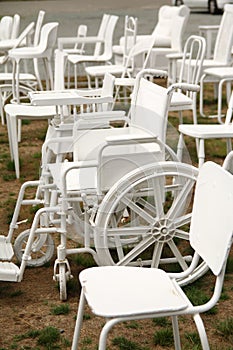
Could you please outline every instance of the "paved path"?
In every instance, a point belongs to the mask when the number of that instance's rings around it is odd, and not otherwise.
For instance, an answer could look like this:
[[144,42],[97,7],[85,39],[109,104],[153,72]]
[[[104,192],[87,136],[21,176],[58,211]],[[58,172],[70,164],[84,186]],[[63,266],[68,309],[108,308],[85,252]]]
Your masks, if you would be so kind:
[[[0,1],[0,15],[19,13],[21,16],[21,24],[23,29],[31,20],[36,20],[38,11],[43,8],[46,12],[46,21],[58,21],[60,25],[58,35],[61,36],[71,36],[75,35],[78,24],[83,23],[88,25],[88,35],[92,35],[96,34],[102,15],[105,12],[116,14],[120,16],[116,29],[114,39],[114,43],[118,42],[119,38],[123,33],[123,29],[124,17],[126,14],[138,17],[138,32],[141,34],[147,34],[152,32],[157,21],[157,16],[159,7],[166,4],[170,5],[170,0],[94,0],[62,0],[22,1]],[[214,16],[204,13],[191,13],[186,35],[198,34],[198,24],[219,24],[220,20],[220,15]]]

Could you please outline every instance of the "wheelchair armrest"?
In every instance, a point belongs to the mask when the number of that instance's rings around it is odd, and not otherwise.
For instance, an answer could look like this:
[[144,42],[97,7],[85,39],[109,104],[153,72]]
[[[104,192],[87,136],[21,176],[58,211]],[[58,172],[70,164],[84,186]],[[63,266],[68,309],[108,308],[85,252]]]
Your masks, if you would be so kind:
[[171,85],[168,89],[168,93],[172,92],[173,90],[178,89],[189,91],[198,92],[200,90],[200,86],[196,84],[184,83],[175,83]]
[[149,143],[157,141],[157,136],[149,135],[131,134],[126,134],[128,135],[123,135],[107,137],[105,140],[107,145],[109,146],[116,145],[126,145],[131,144],[136,142],[143,143]]

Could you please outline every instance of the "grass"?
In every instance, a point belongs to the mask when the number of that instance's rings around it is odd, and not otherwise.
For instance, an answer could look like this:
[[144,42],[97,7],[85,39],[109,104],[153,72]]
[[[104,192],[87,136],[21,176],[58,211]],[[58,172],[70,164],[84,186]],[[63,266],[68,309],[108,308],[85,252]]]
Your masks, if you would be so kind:
[[[14,338],[14,343],[10,345],[12,346],[9,348],[21,349],[26,350],[24,349],[43,350],[41,349],[48,350],[60,350],[65,348],[70,347],[71,344],[70,341],[65,338],[61,337],[61,332],[58,328],[50,326],[49,326],[40,330],[36,329],[33,329],[21,335],[16,335]],[[26,348],[23,346],[19,348],[21,342],[26,339],[30,339],[34,340],[36,346],[32,347],[26,347]]]
[[228,317],[224,320],[217,323],[216,328],[217,331],[220,335],[228,340],[233,344],[233,317],[231,316],[229,317]]
[[54,315],[65,315],[69,314],[70,310],[70,305],[68,304],[60,304],[62,305],[53,306],[51,309],[51,313]]
[[139,345],[138,343],[131,341],[124,337],[116,337],[112,340],[112,344],[118,348],[116,349],[123,350],[150,350],[146,348]]
[[159,330],[155,332],[153,337],[153,341],[155,345],[166,346],[172,346],[174,342],[173,336],[173,332],[171,328],[166,328]]

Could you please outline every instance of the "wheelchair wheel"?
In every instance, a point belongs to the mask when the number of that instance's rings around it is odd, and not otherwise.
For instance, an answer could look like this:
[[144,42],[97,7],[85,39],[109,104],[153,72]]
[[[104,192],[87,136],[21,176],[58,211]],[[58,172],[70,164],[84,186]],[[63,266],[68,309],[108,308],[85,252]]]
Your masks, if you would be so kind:
[[[35,239],[32,246],[31,257],[31,259],[27,261],[27,266],[37,267],[42,266],[52,258],[54,253],[54,242],[50,234],[46,233],[39,233],[41,234],[36,234]],[[22,258],[28,239],[30,231],[30,229],[27,229],[19,234],[14,243],[14,251],[17,258],[21,263]]]
[[[94,236],[96,251],[101,265],[126,265],[152,267],[159,267],[169,271],[183,271],[187,269],[192,259],[192,252],[189,242],[189,227],[191,216],[193,194],[198,173],[198,169],[188,164],[167,161],[148,165],[131,172],[114,185],[105,196],[98,209],[94,223]],[[195,279],[206,271],[197,267]],[[193,277],[191,275],[184,283],[189,283]]]

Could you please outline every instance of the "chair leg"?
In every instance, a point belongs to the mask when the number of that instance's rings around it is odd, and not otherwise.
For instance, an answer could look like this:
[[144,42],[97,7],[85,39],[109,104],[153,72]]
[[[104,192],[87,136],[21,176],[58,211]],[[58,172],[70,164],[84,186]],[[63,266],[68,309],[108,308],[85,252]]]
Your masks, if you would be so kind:
[[205,143],[204,139],[200,139],[199,141],[198,150],[198,156],[199,168],[204,164],[205,158],[205,146],[204,141]]
[[8,117],[8,120],[10,133],[9,134],[11,141],[9,142],[12,147],[12,154],[14,162],[15,168],[16,178],[18,178],[20,177],[19,160],[18,141],[17,124],[17,120],[16,116],[12,115]]
[[74,86],[76,90],[78,87],[78,79],[77,74],[78,76],[77,68],[77,64],[74,64]]
[[179,124],[183,124],[183,116],[182,111],[178,111]]
[[177,156],[179,160],[180,161],[182,162],[183,155],[183,151],[184,143],[183,135],[181,132],[180,134],[177,147]]
[[15,159],[14,158],[13,153],[12,136],[11,124],[10,120],[11,116],[7,114],[6,115],[7,128],[8,134],[9,146],[10,150],[11,160]]
[[[106,350],[107,337],[109,332],[115,324],[120,323],[118,322],[122,322],[126,319],[122,318],[114,318],[116,319],[111,319],[107,321],[101,331],[101,333],[99,339],[99,345],[98,350]],[[70,350],[74,350],[76,349],[72,349]]]
[[79,304],[76,321],[75,328],[73,336],[72,346],[71,350],[77,350],[78,348],[78,342],[79,340],[82,323],[84,310],[85,302],[85,296],[83,290],[81,290],[80,298],[79,303]]
[[179,333],[178,318],[177,316],[172,316],[172,321],[173,333],[175,348],[177,350],[181,350],[180,335]]
[[202,348],[204,350],[210,350],[209,343],[207,337],[207,336],[203,322],[199,314],[197,314],[193,317],[198,331],[201,342]]

